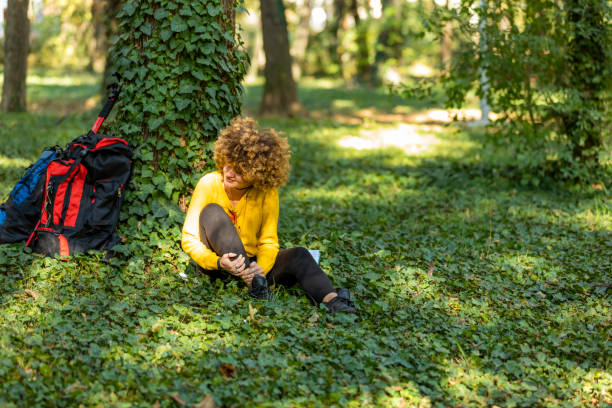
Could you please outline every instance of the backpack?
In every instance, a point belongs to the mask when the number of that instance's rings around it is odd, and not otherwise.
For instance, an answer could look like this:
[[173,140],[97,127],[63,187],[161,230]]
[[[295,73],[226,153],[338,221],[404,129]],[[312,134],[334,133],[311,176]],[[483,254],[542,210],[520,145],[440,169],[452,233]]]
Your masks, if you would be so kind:
[[57,255],[66,256],[91,249],[104,250],[110,249],[120,241],[115,231],[123,198],[123,194],[131,175],[132,165],[132,149],[124,139],[97,134],[91,131],[68,144],[62,156],[51,161],[47,167],[40,184],[41,202],[38,212],[38,221],[26,244],[36,252],[49,256]]
[[40,214],[40,207],[38,203],[42,195],[42,186],[39,182],[47,167],[50,162],[58,157],[62,150],[57,146],[45,150],[37,161],[28,168],[25,173],[12,190],[7,201],[0,204],[0,243],[10,243],[23,241],[27,240],[35,226]]

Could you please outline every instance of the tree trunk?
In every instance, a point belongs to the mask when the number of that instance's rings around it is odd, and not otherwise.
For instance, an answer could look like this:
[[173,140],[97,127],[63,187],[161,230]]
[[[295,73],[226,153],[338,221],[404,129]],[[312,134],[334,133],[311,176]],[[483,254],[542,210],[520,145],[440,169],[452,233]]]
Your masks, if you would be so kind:
[[[449,72],[449,66],[451,61],[452,31],[452,26],[450,21],[446,21],[442,29],[441,48],[441,62],[442,68],[445,72]],[[449,8],[449,0],[447,0],[445,6],[447,12]]]
[[[104,21],[104,46],[107,53],[109,48],[112,37],[116,34],[118,25],[117,17],[116,16],[120,8],[120,0],[105,0],[103,13]],[[104,62],[104,69],[102,85],[102,94],[106,93],[108,85],[112,82],[112,63],[111,58],[107,55]],[[95,32],[96,36],[99,33]]]
[[607,70],[612,62],[610,56],[606,51],[612,41],[612,32],[604,14],[604,0],[567,0],[566,4],[567,14],[567,25],[573,33],[572,39],[567,46],[568,61],[570,66],[569,74],[569,88],[574,91],[580,102],[569,105],[573,107],[562,117],[565,132],[571,141],[573,157],[583,163],[598,164],[599,160],[598,154],[603,144],[603,135],[610,121],[607,111],[605,95],[612,86],[612,82],[608,76],[600,77]]
[[249,47],[250,63],[246,80],[248,82],[253,82],[258,77],[264,73],[265,65],[265,55],[263,49],[263,36],[261,26],[261,20],[257,15],[257,19],[253,22],[249,21],[245,24],[244,31],[253,32],[253,38],[251,38],[249,42],[253,45]]
[[107,0],[93,0],[91,6],[93,33],[93,37],[89,49],[90,59],[91,57],[90,69],[96,73],[100,73],[104,71],[108,45],[107,31],[106,16]]
[[303,0],[303,4],[298,4],[299,16],[299,22],[296,30],[294,43],[292,48],[293,52],[293,67],[292,71],[295,79],[298,80],[301,76],[303,66],[310,35],[310,21],[312,10],[311,0]]
[[[392,26],[390,21],[393,17],[389,12],[390,0],[382,0],[381,2],[383,25],[378,35],[372,75],[372,79],[376,85],[383,83],[383,79],[380,73],[382,66],[389,57],[388,49]],[[395,9],[395,13],[399,13],[399,10]]]
[[330,25],[331,39],[329,49],[330,62],[337,65],[340,76],[342,76],[343,67],[342,66],[340,37],[342,24],[345,14],[345,0],[333,0],[333,18]]
[[180,0],[122,0],[119,12],[115,15],[118,25],[113,43],[109,51],[110,72],[117,71],[123,75],[121,94],[113,112],[116,116],[107,122],[105,132],[120,135],[137,148],[130,191],[126,196],[128,212],[154,221],[150,215],[159,203],[178,202],[185,199],[203,172],[214,167],[210,145],[233,118],[240,114],[243,95],[241,84],[244,78],[248,56],[243,52],[234,25],[234,1]]
[[[480,103],[481,114],[480,123],[489,124],[489,116],[491,109],[488,100],[489,88],[490,88],[486,65],[481,62],[479,69],[480,79],[480,88],[481,92]],[[485,34],[486,24],[487,3],[486,0],[480,0],[479,30],[480,38],[480,50],[483,61],[488,48]]]
[[29,0],[9,0],[7,8],[6,19],[4,79],[2,91],[2,99],[0,105],[3,111],[11,112],[22,111],[26,111],[26,87],[27,65],[27,58],[29,50],[29,43],[30,23],[27,15]]
[[303,111],[298,99],[296,86],[292,76],[291,68],[292,66],[284,7],[282,0],[260,0],[264,49],[266,57],[264,92],[260,106],[260,113],[287,116],[294,116]]
[[369,52],[367,40],[367,36],[369,27],[367,26],[366,22],[362,21],[358,12],[358,5],[357,0],[350,0],[350,10],[353,16],[355,23],[357,49],[356,60],[356,79],[357,83],[373,85],[372,74],[373,69],[369,61]]

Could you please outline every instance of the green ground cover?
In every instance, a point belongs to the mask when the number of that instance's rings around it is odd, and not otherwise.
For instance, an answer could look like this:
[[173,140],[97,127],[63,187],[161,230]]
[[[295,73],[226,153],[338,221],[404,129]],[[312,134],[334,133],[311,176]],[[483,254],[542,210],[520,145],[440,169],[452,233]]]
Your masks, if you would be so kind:
[[[152,222],[167,227],[166,235],[124,219],[120,230],[127,240],[119,257],[105,263],[99,253],[65,262],[30,254],[20,245],[3,245],[0,254],[0,407],[75,406],[159,407],[194,406],[212,396],[217,406],[434,407],[461,406],[539,407],[600,407],[612,405],[611,336],[612,218],[609,192],[599,187],[578,190],[549,185],[539,189],[521,187],[507,175],[505,152],[485,152],[479,131],[455,125],[397,123],[383,114],[417,112],[425,107],[386,97],[384,92],[340,89],[310,80],[300,89],[306,106],[313,114],[306,119],[260,121],[286,133],[294,152],[291,181],[281,192],[280,242],[284,246],[301,245],[322,250],[321,265],[337,285],[352,288],[360,315],[328,317],[324,309],[312,307],[297,289],[278,289],[272,302],[250,300],[238,284],[213,284],[197,275],[180,249],[177,237],[184,215],[176,209],[160,210]],[[33,114],[0,115],[0,199],[5,197],[27,164],[47,145],[63,144],[89,128],[98,108],[80,113],[58,113],[45,109]],[[73,89],[69,81],[61,88],[32,85],[42,107],[70,92],[84,100],[97,92],[97,82],[89,82],[88,91]],[[247,87],[246,110],[255,110],[260,87]],[[369,140],[371,149],[358,150],[343,141]],[[358,116],[362,109],[376,110],[378,116]],[[401,144],[386,143],[399,137]]]

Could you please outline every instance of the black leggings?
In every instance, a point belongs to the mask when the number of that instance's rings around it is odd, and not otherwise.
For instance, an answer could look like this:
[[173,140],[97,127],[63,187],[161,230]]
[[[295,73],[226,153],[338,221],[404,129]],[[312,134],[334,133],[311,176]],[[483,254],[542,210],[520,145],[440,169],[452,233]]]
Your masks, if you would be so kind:
[[[288,287],[298,284],[302,287],[310,298],[316,303],[321,303],[325,296],[335,290],[327,276],[316,263],[307,249],[300,247],[279,250],[274,266],[266,276],[269,285],[282,285]],[[202,242],[219,256],[228,253],[233,253],[244,256],[247,265],[256,258],[249,258],[232,222],[220,205],[212,203],[206,206],[200,214],[200,235]],[[229,275],[226,271],[213,270],[206,273],[213,278],[224,277]]]

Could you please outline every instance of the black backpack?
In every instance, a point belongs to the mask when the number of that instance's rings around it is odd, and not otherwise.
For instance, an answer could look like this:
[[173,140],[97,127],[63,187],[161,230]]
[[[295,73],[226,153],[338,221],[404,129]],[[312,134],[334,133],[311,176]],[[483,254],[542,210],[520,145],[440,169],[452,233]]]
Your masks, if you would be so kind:
[[56,254],[65,256],[90,249],[107,250],[120,241],[115,231],[123,198],[123,193],[131,176],[132,162],[132,149],[124,139],[96,134],[112,109],[120,93],[120,76],[115,73],[118,82],[109,86],[111,93],[91,130],[85,135],[80,136],[67,145],[64,150],[46,151],[17,184],[8,201],[0,207],[0,243],[27,241],[26,245],[35,251],[50,256]]
[[31,247],[34,251],[50,256],[57,254],[65,256],[91,249],[105,250],[110,249],[120,241],[115,232],[125,189],[130,178],[132,166],[132,150],[124,139],[96,134],[92,131],[68,144],[61,158],[51,161],[46,170],[43,181],[39,220],[26,245]]

